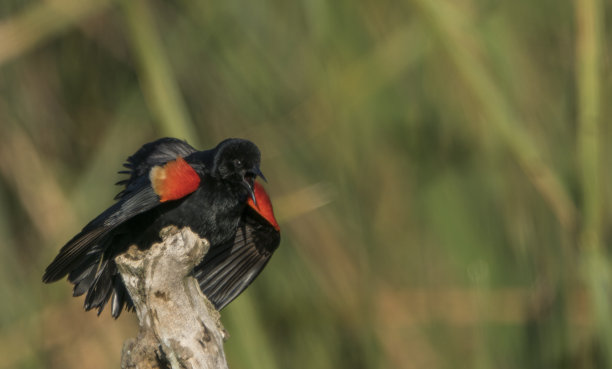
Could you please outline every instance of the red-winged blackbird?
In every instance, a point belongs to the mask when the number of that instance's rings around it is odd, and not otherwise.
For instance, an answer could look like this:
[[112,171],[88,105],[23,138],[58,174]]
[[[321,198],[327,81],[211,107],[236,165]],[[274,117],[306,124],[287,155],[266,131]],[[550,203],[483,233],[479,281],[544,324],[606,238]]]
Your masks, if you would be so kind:
[[222,309],[245,289],[263,269],[280,241],[279,227],[273,213],[271,203],[264,189],[256,180],[257,175],[265,180],[260,168],[260,151],[252,142],[241,139],[226,139],[210,150],[198,151],[184,141],[172,138],[163,138],[145,145],[129,158],[124,166],[130,170],[119,172],[129,174],[129,178],[117,183],[126,187],[114,198],[118,201],[94,219],[66,244],[45,271],[43,282],[50,283],[68,275],[68,280],[74,284],[73,296],[79,296],[87,292],[84,306],[86,310],[97,308],[99,314],[112,296],[111,313],[116,319],[126,305],[130,310],[133,306],[113,259],[133,244],[143,249],[158,241],[160,230],[167,226],[187,227],[210,242],[211,246],[203,261],[193,270],[203,292],[217,309]]

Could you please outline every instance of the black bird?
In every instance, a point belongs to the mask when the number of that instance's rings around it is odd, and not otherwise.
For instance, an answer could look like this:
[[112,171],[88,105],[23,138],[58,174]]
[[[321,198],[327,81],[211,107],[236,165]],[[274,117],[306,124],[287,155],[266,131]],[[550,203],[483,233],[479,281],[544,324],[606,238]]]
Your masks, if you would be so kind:
[[111,315],[117,319],[125,305],[130,310],[133,305],[117,269],[114,258],[135,243],[140,249],[146,249],[159,239],[159,231],[167,226],[188,227],[211,244],[210,250],[201,263],[193,271],[204,293],[219,311],[238,296],[262,270],[280,242],[280,229],[274,216],[270,200],[264,189],[256,180],[258,176],[266,180],[260,170],[260,151],[251,141],[240,139],[226,139],[210,150],[198,151],[184,141],[173,138],[164,138],[146,144],[128,159],[124,165],[128,170],[119,172],[130,175],[128,179],[116,183],[125,187],[115,198],[117,202],[89,223],[63,247],[44,273],[43,280],[46,284],[67,277],[74,285],[73,296],[86,294],[84,306],[86,310],[97,308],[99,314],[111,298]]

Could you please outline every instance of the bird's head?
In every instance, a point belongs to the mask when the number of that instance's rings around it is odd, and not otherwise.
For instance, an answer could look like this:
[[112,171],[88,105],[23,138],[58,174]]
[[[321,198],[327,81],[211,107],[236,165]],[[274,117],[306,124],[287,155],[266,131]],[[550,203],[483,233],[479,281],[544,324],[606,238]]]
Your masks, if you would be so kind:
[[245,188],[252,199],[256,203],[254,191],[254,182],[257,176],[261,177],[264,181],[266,180],[260,169],[260,152],[256,145],[247,140],[232,138],[223,141],[216,147],[216,151],[214,159],[213,175],[225,181],[236,184],[240,184]]

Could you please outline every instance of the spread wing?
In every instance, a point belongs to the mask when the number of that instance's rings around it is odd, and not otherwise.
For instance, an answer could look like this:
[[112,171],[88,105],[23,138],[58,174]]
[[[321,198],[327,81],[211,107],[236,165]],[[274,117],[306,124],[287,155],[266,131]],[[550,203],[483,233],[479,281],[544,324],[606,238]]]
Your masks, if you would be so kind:
[[263,269],[280,243],[280,233],[278,225],[273,215],[270,201],[262,187],[256,182],[255,187],[255,193],[258,205],[254,205],[251,200],[246,208],[234,239],[230,242],[212,247],[200,265],[195,268],[194,275],[197,279],[203,292],[219,311],[246,289]]
[[127,160],[126,167],[131,170],[125,172],[131,176],[127,179],[118,183],[125,185],[125,189],[116,196],[117,202],[91,221],[75,236],[63,246],[59,253],[45,271],[42,281],[49,283],[60,279],[67,275],[70,282],[74,283],[74,296],[87,292],[85,303],[85,309],[97,308],[101,311],[108,300],[113,294],[112,315],[118,317],[127,295],[117,273],[113,259],[123,236],[121,226],[134,217],[158,206],[164,201],[176,200],[196,190],[199,183],[199,177],[192,167],[181,158],[197,151],[183,141],[167,137],[145,145]]

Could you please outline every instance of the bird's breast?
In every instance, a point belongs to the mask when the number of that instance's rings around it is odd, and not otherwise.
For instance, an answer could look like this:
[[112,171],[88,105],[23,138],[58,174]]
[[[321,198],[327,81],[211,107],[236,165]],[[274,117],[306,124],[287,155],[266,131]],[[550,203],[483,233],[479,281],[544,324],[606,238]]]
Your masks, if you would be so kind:
[[177,209],[181,213],[177,215],[181,218],[182,225],[188,226],[201,237],[208,239],[212,245],[220,244],[233,238],[246,205],[246,195],[238,193],[235,189],[221,184],[209,183],[202,186],[185,200]]

